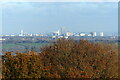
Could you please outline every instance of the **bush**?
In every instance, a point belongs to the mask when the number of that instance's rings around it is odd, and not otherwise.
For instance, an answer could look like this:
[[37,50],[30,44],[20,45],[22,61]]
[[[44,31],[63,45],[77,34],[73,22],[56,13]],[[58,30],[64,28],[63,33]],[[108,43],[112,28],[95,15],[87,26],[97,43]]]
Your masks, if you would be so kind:
[[16,55],[12,55],[12,53],[10,52],[6,52],[5,59],[4,61],[3,59],[3,70],[2,72],[3,78],[118,78],[118,54],[115,50],[114,51],[112,46],[103,44],[104,43],[91,43],[87,41],[83,40],[77,41],[70,39],[71,40],[62,39],[58,39],[55,43],[49,46],[43,47],[41,53],[35,53],[34,51],[30,52],[28,51],[25,53],[21,53],[17,52]]

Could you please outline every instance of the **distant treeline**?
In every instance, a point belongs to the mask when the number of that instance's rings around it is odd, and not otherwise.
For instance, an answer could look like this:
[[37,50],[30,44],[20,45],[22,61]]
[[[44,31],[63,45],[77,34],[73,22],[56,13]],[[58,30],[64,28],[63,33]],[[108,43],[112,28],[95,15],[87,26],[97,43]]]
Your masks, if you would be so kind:
[[[40,37],[22,37],[17,36],[13,37],[2,37],[7,40],[1,42],[4,43],[49,43],[57,41],[55,40],[57,39],[53,39],[50,37],[44,37],[46,36]],[[120,42],[120,40],[117,39],[117,36],[116,38],[106,37],[76,37],[72,36],[74,37],[70,37],[67,39],[72,39],[80,41],[78,40],[82,39],[87,40],[91,42],[98,42],[111,43],[115,43]]]
[[14,54],[13,56],[12,52],[6,52],[2,59],[2,78],[6,79],[7,78],[43,78],[41,79],[50,78],[86,78],[97,79],[95,78],[103,79],[118,78],[118,54],[117,50],[114,49],[113,46],[108,44],[108,45],[101,43],[91,43],[85,40],[76,41],[71,39],[68,40],[64,39],[58,39],[55,43],[50,45],[51,46],[46,46],[40,49],[43,50],[39,53],[35,53],[34,51],[28,51],[24,53],[16,52],[15,56]]
[[12,38],[13,39],[9,39],[2,42],[5,43],[48,43],[52,41],[54,40],[44,39],[39,38],[41,39],[31,38],[20,38],[16,39]]

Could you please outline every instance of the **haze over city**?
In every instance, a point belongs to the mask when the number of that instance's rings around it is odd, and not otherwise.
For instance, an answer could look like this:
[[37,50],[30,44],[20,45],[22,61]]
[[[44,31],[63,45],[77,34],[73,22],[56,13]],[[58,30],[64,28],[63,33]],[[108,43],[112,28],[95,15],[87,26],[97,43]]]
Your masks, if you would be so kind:
[[41,33],[52,32],[57,30],[61,27],[66,27],[64,28],[68,31],[75,32],[103,32],[107,34],[117,33],[118,31],[118,23],[117,19],[118,15],[118,7],[117,2],[100,2],[102,3],[96,2],[84,2],[80,3],[76,2],[38,2],[8,2],[10,3],[6,3],[3,7],[2,21],[3,25],[3,34],[18,34],[20,31],[22,29],[28,33]]

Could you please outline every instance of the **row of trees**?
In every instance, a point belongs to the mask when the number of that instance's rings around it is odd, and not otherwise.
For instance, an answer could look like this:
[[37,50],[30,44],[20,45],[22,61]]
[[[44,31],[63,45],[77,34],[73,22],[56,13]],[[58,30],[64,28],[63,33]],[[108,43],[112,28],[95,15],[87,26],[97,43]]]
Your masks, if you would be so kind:
[[2,62],[2,77],[5,78],[118,78],[118,55],[117,51],[113,50],[112,46],[99,43],[89,43],[89,42],[84,40],[76,41],[70,39],[70,40],[63,39],[59,39],[53,44],[49,46],[43,47],[41,53],[36,53],[33,51],[27,51],[26,53],[22,53],[16,52],[16,55],[12,55],[12,53],[7,51]]

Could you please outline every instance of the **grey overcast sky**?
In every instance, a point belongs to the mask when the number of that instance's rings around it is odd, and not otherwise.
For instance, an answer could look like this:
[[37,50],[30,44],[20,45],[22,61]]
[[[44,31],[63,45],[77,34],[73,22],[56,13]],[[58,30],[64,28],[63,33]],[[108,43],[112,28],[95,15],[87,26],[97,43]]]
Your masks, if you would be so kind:
[[52,32],[57,30],[61,28],[59,27],[64,27],[66,31],[77,32],[91,32],[93,31],[98,32],[113,33],[117,33],[118,31],[118,3],[116,2],[9,2],[5,4],[2,9],[2,18],[3,34],[16,34],[20,33],[21,28],[22,29],[27,33],[39,33]]

